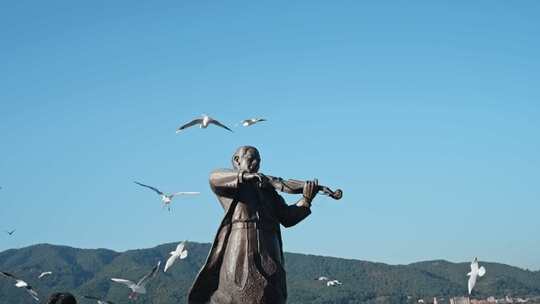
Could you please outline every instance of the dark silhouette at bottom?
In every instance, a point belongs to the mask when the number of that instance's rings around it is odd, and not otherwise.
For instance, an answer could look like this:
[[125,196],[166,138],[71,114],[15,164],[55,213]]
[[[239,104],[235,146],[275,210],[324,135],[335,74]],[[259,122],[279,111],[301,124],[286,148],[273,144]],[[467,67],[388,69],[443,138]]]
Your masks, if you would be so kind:
[[65,292],[58,292],[50,295],[47,304],[77,304],[77,302],[75,298],[71,293]]

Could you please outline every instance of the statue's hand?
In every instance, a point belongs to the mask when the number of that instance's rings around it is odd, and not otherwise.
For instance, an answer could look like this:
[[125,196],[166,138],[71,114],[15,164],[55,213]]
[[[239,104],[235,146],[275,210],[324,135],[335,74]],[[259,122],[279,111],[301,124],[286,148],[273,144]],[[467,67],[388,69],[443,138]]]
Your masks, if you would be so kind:
[[246,172],[242,174],[242,177],[243,181],[248,182],[257,182],[261,184],[269,179],[264,175],[261,173],[248,173]]
[[306,181],[303,188],[303,196],[306,201],[310,204],[317,194],[319,189],[318,188],[318,181],[319,180],[315,179],[312,181]]

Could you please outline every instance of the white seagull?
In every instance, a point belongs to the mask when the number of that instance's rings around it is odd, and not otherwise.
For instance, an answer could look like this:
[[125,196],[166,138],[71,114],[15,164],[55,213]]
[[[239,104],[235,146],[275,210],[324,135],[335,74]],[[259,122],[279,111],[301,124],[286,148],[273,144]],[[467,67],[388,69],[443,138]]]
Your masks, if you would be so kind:
[[111,278],[112,281],[123,284],[132,290],[128,298],[136,300],[139,294],[145,294],[146,290],[145,286],[149,281],[151,279],[155,277],[158,273],[161,262],[160,260],[157,265],[153,267],[153,269],[149,273],[144,276],[136,283],[129,280],[117,278]]
[[105,300],[97,297],[91,296],[85,296],[87,295],[83,296],[84,298],[92,300],[96,300],[98,304],[115,304],[114,302]]
[[267,120],[263,118],[250,118],[252,119],[248,119],[241,121],[242,126],[247,127],[248,127],[257,123],[262,122]]
[[340,281],[336,280],[331,280],[327,282],[327,286],[333,286],[342,285],[342,283]]
[[200,125],[200,128],[207,128],[210,124],[214,124],[227,130],[231,132],[233,132],[230,128],[205,114],[203,114],[201,118],[199,118],[192,120],[192,121],[181,126],[176,130],[176,134],[182,131],[183,130],[198,124]]
[[476,256],[470,266],[471,267],[471,271],[466,275],[469,276],[468,283],[468,287],[469,295],[471,294],[472,290],[474,287],[478,276],[481,277],[486,273],[486,269],[483,266],[479,268],[478,261],[477,257]]
[[136,181],[134,181],[134,183],[152,190],[158,194],[160,196],[163,203],[163,207],[167,206],[169,211],[170,211],[170,205],[174,197],[180,195],[196,195],[201,193],[199,192],[178,192],[170,194],[166,194],[154,187],[143,184]]
[[185,248],[185,241],[177,245],[176,249],[175,250],[170,252],[170,256],[166,262],[164,269],[165,273],[174,263],[177,259],[183,259],[187,257],[188,253],[188,252]]
[[316,279],[316,280],[321,281],[327,281],[326,284],[328,286],[334,286],[341,285],[343,284],[339,281],[334,279],[335,280],[331,280],[327,277],[325,276],[321,276],[317,278]]
[[48,275],[50,275],[53,273],[50,271],[46,271],[48,272],[42,272],[38,277],[38,279],[40,279]]
[[31,286],[29,285],[24,281],[20,279],[9,273],[5,272],[0,272],[0,273],[6,277],[10,278],[16,281],[15,286],[18,288],[25,288],[25,289],[30,296],[32,296],[33,299],[39,302],[39,300],[37,292],[33,290]]

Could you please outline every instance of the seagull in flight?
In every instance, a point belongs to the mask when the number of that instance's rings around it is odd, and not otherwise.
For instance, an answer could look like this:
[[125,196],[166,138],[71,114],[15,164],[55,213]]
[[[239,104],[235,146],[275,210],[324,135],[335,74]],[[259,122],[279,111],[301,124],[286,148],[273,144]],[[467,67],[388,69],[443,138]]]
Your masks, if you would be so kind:
[[327,277],[325,276],[321,276],[317,278],[316,279],[316,280],[321,281],[327,281],[326,284],[328,286],[332,286],[341,285],[343,284],[339,281],[334,279],[335,280],[331,280]]
[[7,234],[11,236],[12,234],[13,236],[13,233],[17,230],[16,229],[9,231],[5,231]]
[[165,272],[174,264],[177,259],[183,259],[187,257],[188,253],[188,252],[185,248],[185,241],[177,245],[176,249],[175,250],[170,252],[170,256],[166,262],[164,269],[164,273]]
[[30,296],[32,296],[32,298],[38,302],[39,302],[39,300],[37,292],[33,290],[31,286],[29,285],[24,281],[20,279],[9,273],[5,272],[0,272],[2,275],[8,278],[15,280],[16,282],[14,286],[16,286],[18,288],[25,288],[25,289]]
[[262,122],[267,120],[263,118],[250,118],[252,119],[248,119],[241,121],[242,126],[247,127],[248,127],[257,123]]
[[38,279],[40,279],[48,275],[50,275],[53,273],[50,271],[46,271],[48,272],[42,272],[38,277]]
[[180,133],[183,130],[198,124],[200,125],[200,128],[207,128],[210,124],[214,124],[231,132],[233,132],[230,128],[205,114],[203,114],[201,118],[199,118],[192,120],[192,121],[181,126],[176,130],[176,133]]
[[96,300],[98,304],[115,304],[114,302],[105,300],[104,299],[92,296],[88,296],[87,295],[83,296],[83,297],[90,300]]
[[134,181],[134,183],[152,190],[157,193],[161,198],[162,203],[163,201],[163,207],[167,206],[169,211],[170,211],[170,205],[174,197],[180,195],[196,195],[201,193],[199,192],[178,192],[170,194],[166,194],[154,187],[140,183],[136,181]]
[[331,280],[327,282],[327,286],[333,286],[342,285],[342,283],[340,281],[336,280]]
[[158,273],[161,262],[160,260],[157,265],[153,267],[151,271],[140,279],[137,283],[135,283],[129,280],[117,278],[111,278],[112,281],[123,284],[132,290],[128,298],[136,300],[139,294],[145,294],[146,290],[145,286],[149,281],[151,279],[155,277]]
[[477,277],[481,277],[486,273],[486,269],[482,266],[483,267],[479,267],[477,258],[476,256],[470,266],[471,267],[471,271],[466,275],[469,276],[468,282],[468,286],[469,296],[471,293],[473,288],[474,288],[477,278]]

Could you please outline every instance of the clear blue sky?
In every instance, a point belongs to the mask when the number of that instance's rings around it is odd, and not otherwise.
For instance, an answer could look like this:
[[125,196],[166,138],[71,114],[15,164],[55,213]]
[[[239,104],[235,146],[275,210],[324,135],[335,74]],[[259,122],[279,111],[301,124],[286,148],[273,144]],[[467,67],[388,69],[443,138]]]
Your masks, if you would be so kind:
[[[287,1],[255,2],[165,1],[138,4],[133,1],[92,1],[85,3],[69,1],[7,1],[0,3],[0,136],[0,229],[18,229],[14,236],[0,235],[0,250],[45,242],[88,248],[104,247],[119,250],[147,247],[184,239],[210,243],[223,213],[208,186],[208,174],[213,168],[228,167],[231,154],[238,145],[251,144],[261,148],[263,172],[290,178],[319,178],[321,183],[345,189],[344,199],[338,202],[322,197],[315,201],[312,216],[296,227],[284,230],[284,249],[289,251],[361,259],[394,264],[441,258],[456,261],[468,261],[474,257],[540,270],[540,85],[540,1],[489,1],[397,1],[383,4],[378,1]],[[205,112],[231,125],[250,116],[264,116],[269,122],[232,133],[216,128],[192,129],[177,136],[175,128]],[[171,214],[161,209],[157,196],[131,183],[134,179],[171,191],[202,191],[199,197],[175,201]]]

